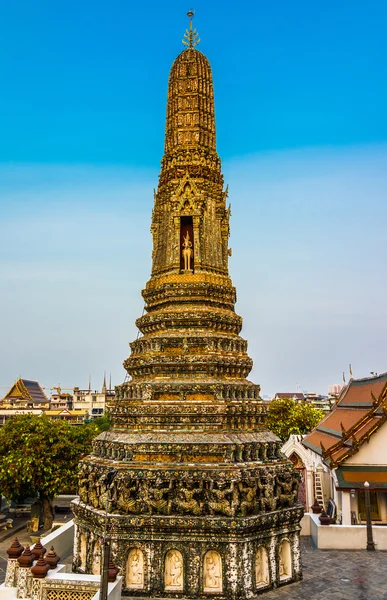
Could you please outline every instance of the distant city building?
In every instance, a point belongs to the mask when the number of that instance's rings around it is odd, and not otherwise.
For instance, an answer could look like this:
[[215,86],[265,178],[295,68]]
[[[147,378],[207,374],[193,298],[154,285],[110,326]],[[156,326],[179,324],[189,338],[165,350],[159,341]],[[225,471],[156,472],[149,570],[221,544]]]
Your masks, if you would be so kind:
[[279,392],[275,394],[274,399],[290,399],[299,404],[305,402],[313,405],[317,408],[324,410],[326,412],[330,410],[332,405],[334,401],[330,401],[327,396],[323,396],[314,392]]
[[65,391],[58,386],[49,400],[38,382],[19,378],[11,387],[0,403],[0,427],[11,417],[17,414],[31,414],[38,415],[43,414],[55,420],[64,420],[72,424],[78,425],[103,415],[105,410],[106,401],[114,397],[114,390],[111,390],[111,381],[108,390],[105,377],[101,391],[91,391],[90,387],[86,390],[81,390],[78,386]]
[[314,392],[308,392],[305,396],[305,402],[306,402],[326,412],[330,410],[332,406],[332,401],[326,396],[321,395]]
[[275,399],[291,399],[297,402],[302,402],[306,399],[305,398],[304,394],[300,392],[284,392],[280,393],[276,393],[275,395]]
[[342,390],[344,386],[340,384],[333,384],[335,385],[330,385],[328,388],[328,395],[334,397],[338,397]]
[[45,411],[46,417],[47,415],[50,419],[57,420],[63,420],[71,424],[76,425],[83,425],[88,418],[88,413],[83,410],[72,410],[64,409],[62,410],[49,410]]
[[44,414],[45,411],[41,409],[20,409],[4,408],[0,408],[0,426],[4,425],[8,419],[16,415],[25,414],[39,415]]
[[114,398],[115,392],[111,388],[111,381],[108,390],[106,383],[106,378],[105,376],[101,392],[96,391],[91,391],[90,386],[88,390],[83,390],[78,387],[74,387],[73,398],[73,405],[72,407],[74,411],[82,410],[87,413],[87,418],[93,419],[102,416],[105,411],[106,402]]
[[50,401],[50,410],[62,410],[66,409],[71,411],[73,407],[73,394],[63,392],[61,388],[57,386],[56,390],[57,394],[51,394]]

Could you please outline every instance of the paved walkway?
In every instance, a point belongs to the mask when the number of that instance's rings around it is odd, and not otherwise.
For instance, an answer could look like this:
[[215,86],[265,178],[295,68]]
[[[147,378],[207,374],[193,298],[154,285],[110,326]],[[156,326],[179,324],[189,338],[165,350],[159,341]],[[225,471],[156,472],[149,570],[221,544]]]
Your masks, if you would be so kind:
[[[263,594],[262,600],[282,599],[303,600],[387,600],[387,580],[386,576],[387,560],[387,552],[347,551],[324,551],[314,549],[310,538],[302,538],[302,557],[304,578],[301,582],[282,587]],[[0,584],[4,581],[7,556],[6,551],[13,538],[0,542]],[[31,541],[25,530],[18,534],[18,538],[23,545]]]
[[282,587],[262,595],[262,600],[282,599],[303,600],[387,600],[387,580],[386,576],[387,560],[387,552],[316,550],[313,546],[310,538],[301,537],[302,547],[303,581]]

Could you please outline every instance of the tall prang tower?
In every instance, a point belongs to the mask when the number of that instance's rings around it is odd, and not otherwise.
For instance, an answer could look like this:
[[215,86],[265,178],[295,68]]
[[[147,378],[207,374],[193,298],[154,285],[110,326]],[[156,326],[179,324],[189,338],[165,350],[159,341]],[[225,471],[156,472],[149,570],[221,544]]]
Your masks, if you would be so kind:
[[184,37],[185,48],[173,63],[169,80],[165,148],[152,217],[153,252],[151,277],[143,291],[147,312],[135,322],[143,335],[131,344],[131,355],[123,363],[131,379],[116,388],[116,401],[109,406],[112,428],[94,441],[93,453],[80,464],[79,498],[74,505],[76,527],[74,571],[99,573],[102,537],[108,533],[114,562],[121,568],[126,595],[148,597],[245,599],[282,584],[300,579],[299,524],[303,511],[297,500],[298,481],[290,462],[280,452],[281,441],[264,427],[265,411],[258,386],[246,379],[252,367],[245,340],[240,335],[242,320],[235,312],[236,293],[228,273],[229,210],[216,144],[213,83],[209,61],[196,47],[199,40],[189,12],[190,26]]

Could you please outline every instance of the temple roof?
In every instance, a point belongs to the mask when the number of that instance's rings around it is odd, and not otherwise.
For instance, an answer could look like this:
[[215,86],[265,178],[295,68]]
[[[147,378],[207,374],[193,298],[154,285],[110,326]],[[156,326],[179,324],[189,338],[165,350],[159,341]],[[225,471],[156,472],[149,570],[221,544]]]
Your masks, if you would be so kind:
[[370,436],[387,420],[387,372],[376,377],[351,380],[341,393],[331,412],[319,423],[315,429],[302,440],[303,445],[321,455],[326,463],[334,468],[344,462],[346,458],[356,453],[364,442],[369,440]]
[[12,386],[5,396],[4,395],[3,401],[12,399],[19,400],[23,400],[31,402],[37,404],[47,403],[48,399],[45,395],[40,385],[37,381],[28,380],[19,378]]

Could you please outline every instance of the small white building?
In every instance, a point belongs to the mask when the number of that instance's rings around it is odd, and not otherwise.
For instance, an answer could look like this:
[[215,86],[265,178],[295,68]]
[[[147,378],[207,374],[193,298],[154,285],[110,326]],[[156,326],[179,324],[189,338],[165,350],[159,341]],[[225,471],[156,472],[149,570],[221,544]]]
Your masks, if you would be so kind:
[[[366,481],[370,484],[371,516],[377,547],[387,550],[387,373],[376,377],[352,380],[342,391],[333,409],[317,426],[311,433],[305,436],[292,436],[281,449],[301,472],[300,499],[308,512],[316,497],[320,506],[332,513],[336,523],[327,527],[319,524],[317,515],[311,516],[311,526],[316,536],[324,540],[323,545],[315,540],[319,547],[338,547],[347,548],[363,547],[363,540],[361,530],[365,528],[366,520],[364,486]],[[324,529],[319,532],[319,527]]]

